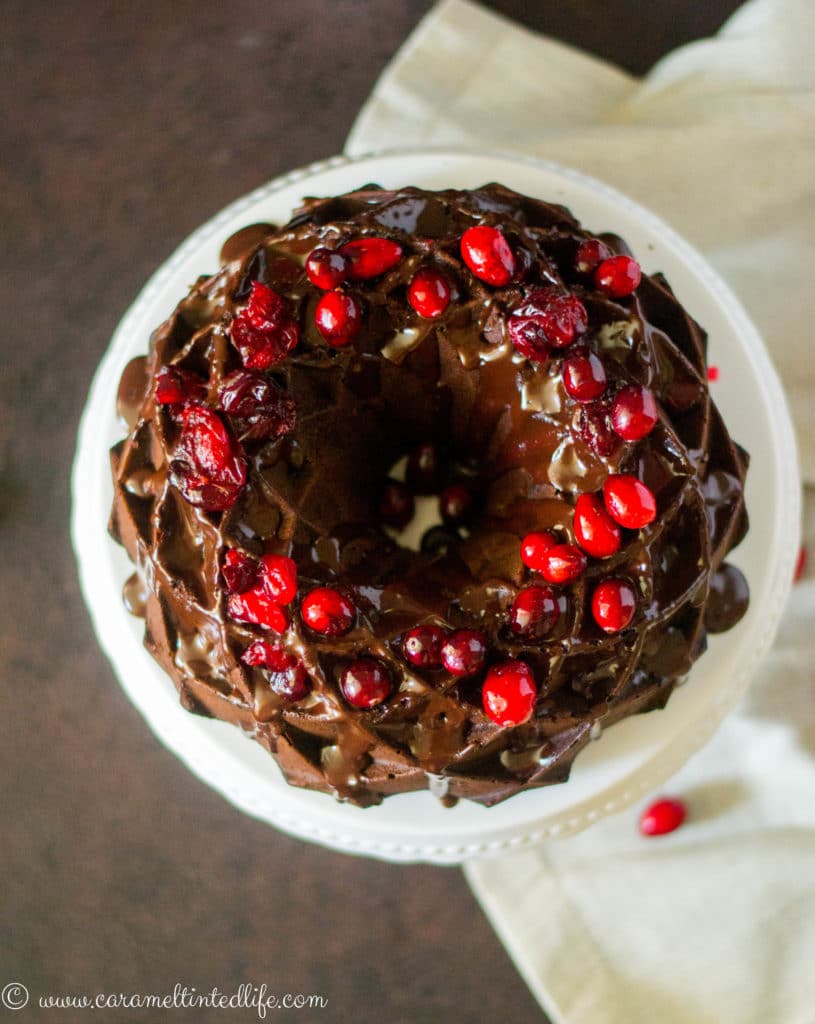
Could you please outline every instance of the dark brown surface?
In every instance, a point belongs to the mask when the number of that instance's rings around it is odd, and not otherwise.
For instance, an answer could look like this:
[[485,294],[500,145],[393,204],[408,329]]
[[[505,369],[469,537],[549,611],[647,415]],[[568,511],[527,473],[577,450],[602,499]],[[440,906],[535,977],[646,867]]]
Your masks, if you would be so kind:
[[[540,1014],[456,871],[396,867],[344,857],[295,842],[239,814],[199,783],[158,745],[119,689],[95,642],[80,599],[68,539],[68,477],[76,426],[91,375],[116,322],[146,277],[188,232],[229,200],[284,170],[336,152],[376,76],[429,4],[424,0],[303,0],[298,3],[27,3],[3,2],[0,210],[4,234],[0,294],[4,314],[3,387],[0,393],[0,633],[5,691],[0,731],[4,778],[1,883],[0,986],[16,978],[38,994],[107,991],[164,992],[177,982],[232,992],[240,982],[267,983],[272,991],[317,992],[329,998],[327,1011],[298,1013],[295,1019],[368,1021],[539,1020]],[[501,0],[492,6],[640,72],[665,49],[714,29],[737,4],[718,0],[701,9],[678,0],[644,6],[631,0],[537,4]],[[171,1013],[106,1013],[109,1020],[166,1020]],[[58,1019],[31,1007],[15,1015],[17,1020]],[[199,1021],[234,1019],[227,1011],[194,1014]],[[59,1020],[81,1019],[83,1014],[60,1011]],[[235,1011],[236,1019],[256,1019],[251,1011]]]

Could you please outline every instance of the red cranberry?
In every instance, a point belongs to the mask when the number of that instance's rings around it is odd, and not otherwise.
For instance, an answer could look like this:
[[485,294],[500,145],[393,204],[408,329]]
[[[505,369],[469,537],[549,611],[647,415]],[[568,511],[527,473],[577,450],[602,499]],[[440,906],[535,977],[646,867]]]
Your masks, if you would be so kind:
[[468,228],[461,237],[460,249],[463,260],[475,277],[493,286],[502,287],[510,283],[516,271],[516,262],[512,249],[504,236],[498,229],[485,225],[479,225]]
[[287,311],[283,298],[266,285],[254,280],[246,308],[235,316],[230,326],[230,338],[247,369],[266,370],[272,365],[282,362],[299,341],[299,327]]
[[362,322],[362,307],[358,299],[347,293],[340,291],[330,291],[323,295],[317,305],[315,313],[316,326],[327,343],[333,347],[340,348],[349,345],[359,332]]
[[233,439],[218,416],[206,407],[192,404],[184,406],[182,413],[182,428],[179,444],[170,466],[172,481],[190,503],[208,511],[221,511],[234,506],[246,482],[246,463],[240,443]]
[[521,559],[523,564],[534,571],[540,571],[545,563],[546,552],[558,544],[556,537],[548,531],[534,532],[525,535],[521,543]]
[[415,512],[415,504],[413,494],[405,484],[394,480],[388,480],[379,502],[379,516],[383,523],[401,531],[411,520]]
[[408,486],[417,494],[431,494],[437,491],[440,485],[441,475],[440,461],[436,447],[431,442],[417,446],[408,456],[405,475]]
[[516,595],[510,611],[509,621],[512,632],[525,639],[536,640],[542,638],[551,632],[560,617],[557,597],[550,587],[534,585],[522,590]]
[[459,524],[465,520],[470,510],[472,503],[472,494],[464,485],[454,484],[445,488],[441,493],[439,499],[439,507],[442,518],[446,524]]
[[602,395],[606,387],[606,376],[603,364],[599,357],[594,353],[584,348],[573,351],[564,361],[562,371],[562,378],[564,387],[568,395],[576,401],[583,403],[592,401]]
[[616,633],[626,628],[633,618],[636,606],[636,596],[633,587],[624,579],[612,578],[603,581],[595,589],[592,598],[592,614],[598,626],[606,633]]
[[231,618],[237,621],[260,625],[280,634],[284,633],[288,627],[288,618],[284,609],[276,602],[272,598],[261,584],[244,593],[229,595],[227,605],[228,613]]
[[719,367],[715,365],[711,365],[707,367],[707,378],[710,383],[714,383],[719,380],[720,372]]
[[435,668],[441,666],[441,651],[446,635],[442,628],[433,624],[424,624],[415,627],[406,633],[402,642],[403,653],[406,660],[412,665],[423,668]]
[[585,333],[588,325],[588,315],[585,307],[579,299],[572,295],[552,297],[547,303],[544,316],[546,333],[552,345],[556,347],[565,347],[571,344],[576,337]]
[[673,832],[682,825],[686,817],[686,808],[683,802],[677,799],[664,798],[654,802],[642,812],[639,821],[639,829],[642,835],[649,837],[664,835]]
[[230,421],[239,439],[252,441],[278,438],[292,431],[296,421],[296,408],[294,400],[272,380],[260,372],[237,370],[228,375],[223,381],[219,389],[220,408],[230,416]]
[[607,477],[603,487],[604,502],[609,515],[621,526],[631,529],[639,529],[653,522],[657,513],[656,499],[652,491],[635,476],[627,474],[614,474]]
[[447,308],[451,299],[451,288],[447,276],[442,272],[434,268],[425,267],[419,269],[413,277],[408,287],[407,295],[408,301],[414,310],[423,318],[432,319],[439,317]]
[[188,401],[202,401],[206,398],[207,390],[206,382],[196,374],[177,366],[165,366],[157,373],[155,381],[155,400],[158,405],[174,405],[183,404]]
[[581,494],[576,503],[574,514],[574,531],[577,542],[586,553],[598,559],[608,558],[620,549],[622,536],[619,525],[608,514],[601,496],[593,494]]
[[397,243],[389,239],[380,237],[366,237],[351,241],[343,246],[340,251],[350,262],[349,275],[352,279],[363,280],[378,276],[390,270],[398,264],[402,257],[402,247]]
[[447,637],[442,645],[441,654],[442,663],[445,669],[452,674],[459,677],[471,676],[480,671],[484,664],[487,651],[487,641],[485,635],[480,631],[468,629],[462,629],[454,632]]
[[640,283],[642,274],[640,266],[633,258],[623,255],[617,255],[604,260],[600,263],[595,272],[594,279],[597,288],[610,297],[619,298],[631,295],[636,289]]
[[310,252],[305,263],[305,269],[308,279],[314,286],[323,290],[331,290],[343,282],[348,275],[350,264],[348,256],[338,251],[320,245]]
[[258,281],[251,281],[251,288],[244,315],[252,326],[261,331],[269,330],[286,311],[285,300],[269,286]]
[[540,572],[547,582],[557,584],[567,584],[573,582],[585,571],[587,564],[586,556],[577,546],[570,544],[558,544],[548,549],[543,556]]
[[272,554],[261,557],[261,574],[263,585],[273,599],[280,604],[289,604],[297,595],[297,570],[296,563],[290,558]]
[[612,422],[615,432],[623,439],[630,442],[639,441],[650,433],[658,420],[658,411],[653,393],[649,388],[636,385],[628,385],[621,390],[614,399],[612,410]]
[[301,614],[305,623],[315,632],[328,637],[336,637],[343,636],[351,630],[355,621],[356,613],[353,603],[344,595],[333,588],[321,587],[313,590],[304,598],[301,608]]
[[801,546],[796,562],[793,579],[794,584],[800,582],[803,578],[805,574],[808,562],[808,552],[806,546]]
[[509,659],[491,667],[486,675],[482,690],[482,699],[484,711],[493,722],[502,727],[518,726],[528,721],[532,716],[537,696],[534,676],[531,669],[525,662]]
[[511,248],[515,260],[516,268],[512,278],[513,283],[519,283],[525,281],[533,267],[534,263],[534,259],[532,254],[525,246],[518,244],[512,244]]
[[242,661],[248,665],[269,670],[269,683],[272,690],[285,698],[295,701],[300,700],[308,694],[310,688],[308,676],[304,665],[299,659],[289,653],[282,645],[258,639],[248,647],[242,656]]
[[517,351],[526,358],[533,362],[544,363],[549,358],[551,347],[544,327],[538,317],[513,314],[507,321],[507,328],[511,342]]
[[605,458],[610,457],[620,447],[621,441],[613,429],[611,418],[611,402],[607,397],[603,397],[590,403],[580,405],[574,424],[574,432],[584,443],[598,455]]
[[608,246],[598,239],[589,239],[580,244],[576,254],[575,268],[579,273],[584,275],[593,274],[600,263],[610,257],[612,253]]
[[574,295],[559,295],[548,288],[533,290],[523,304],[515,309],[507,322],[510,339],[517,350],[530,359],[540,362],[545,361],[551,347],[567,347],[588,328],[588,315],[584,304]]
[[237,549],[231,548],[225,552],[222,570],[225,591],[229,594],[236,593],[242,593],[256,586],[258,575],[258,565],[252,557]]
[[391,692],[392,682],[389,674],[384,665],[372,658],[360,658],[347,666],[342,673],[340,687],[345,700],[355,708],[368,709],[376,706],[385,701]]

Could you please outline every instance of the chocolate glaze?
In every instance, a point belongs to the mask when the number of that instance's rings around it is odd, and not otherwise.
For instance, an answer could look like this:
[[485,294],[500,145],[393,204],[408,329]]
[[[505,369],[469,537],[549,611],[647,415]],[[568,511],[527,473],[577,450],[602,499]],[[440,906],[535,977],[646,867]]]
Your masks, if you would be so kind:
[[[127,549],[142,583],[128,582],[129,606],[146,617],[145,644],[178,686],[184,707],[238,724],[273,753],[289,781],[365,805],[393,793],[429,788],[447,804],[462,796],[491,805],[521,790],[567,779],[573,758],[603,727],[633,713],[661,707],[705,646],[705,631],[727,628],[746,605],[746,586],[722,560],[747,529],[742,492],[748,457],[731,439],[708,393],[705,358],[706,338],[660,275],[645,278],[631,299],[609,300],[572,272],[576,247],[587,235],[567,210],[491,185],[469,192],[384,191],[373,185],[341,197],[308,200],[284,228],[253,224],[225,242],[221,271],[200,280],[153,335],[147,360],[130,363],[120,388],[119,408],[131,432],[111,453],[116,493],[110,531]],[[175,364],[208,376],[213,397],[219,381],[240,363],[228,337],[230,318],[243,306],[254,278],[285,294],[303,329],[300,345],[273,373],[297,402],[297,428],[281,440],[248,444],[249,486],[233,509],[209,514],[186,503],[167,477],[178,430],[168,409],[155,406],[149,382],[163,365]],[[495,225],[530,255],[530,283],[565,285],[585,302],[591,318],[585,342],[601,355],[612,387],[631,381],[649,385],[658,396],[662,419],[647,439],[601,458],[572,429],[579,410],[562,389],[557,352],[545,365],[529,364],[509,344],[504,316],[524,298],[523,283],[493,290],[474,278],[458,258],[461,232],[478,221]],[[295,611],[283,642],[306,664],[313,687],[308,697],[292,705],[272,691],[263,671],[244,666],[239,655],[262,630],[228,620],[219,572],[224,549],[288,553],[298,564],[300,594],[321,583],[339,584],[360,609],[356,629],[332,641],[308,634]],[[562,591],[559,626],[545,642],[525,645],[506,631],[507,609],[525,580],[518,540],[529,529],[554,529],[571,542],[573,501],[617,471],[637,473],[658,496],[659,517],[649,528],[627,534],[620,552],[603,562],[592,560],[582,579]],[[416,444],[434,440],[474,491],[479,513],[470,531],[410,552],[387,537],[376,517],[377,496],[391,467]],[[484,629],[492,658],[523,657],[535,671],[540,693],[533,720],[517,728],[499,729],[480,709],[480,679],[458,681],[442,670],[419,671],[400,658],[400,636],[422,621]],[[305,256],[317,244],[336,246],[365,234],[387,235],[403,244],[404,258],[391,273],[353,286],[365,304],[364,327],[349,349],[328,349],[312,323],[318,294],[301,270]],[[339,694],[338,679],[347,660],[365,652],[386,662],[397,684],[390,699],[370,712],[350,709]],[[586,606],[598,578],[621,574],[633,582],[641,598],[632,626],[617,636],[602,635]],[[455,285],[456,297],[439,321],[421,320],[405,301],[405,285],[422,262],[442,265]]]

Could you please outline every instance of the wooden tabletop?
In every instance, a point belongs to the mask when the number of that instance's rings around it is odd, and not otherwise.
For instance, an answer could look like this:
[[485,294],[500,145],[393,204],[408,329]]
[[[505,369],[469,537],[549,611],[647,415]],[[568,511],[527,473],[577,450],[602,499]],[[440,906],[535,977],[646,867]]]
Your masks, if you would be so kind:
[[[160,746],[119,688],[95,641],[79,592],[68,534],[70,468],[77,424],[92,374],[118,320],[147,277],[191,230],[228,202],[283,171],[338,152],[357,111],[386,63],[431,4],[426,0],[251,0],[229,4],[194,0],[137,3],[6,0],[2,6],[0,152],[2,379],[0,390],[0,634],[4,689],[0,731],[3,772],[0,868],[0,989],[10,980],[25,983],[33,1001],[17,1020],[79,1021],[81,1012],[37,1010],[39,995],[106,992],[167,993],[177,984],[234,993],[240,983],[266,984],[271,992],[320,994],[329,1007],[293,1014],[295,1020],[368,1022],[535,1021],[543,1018],[455,868],[400,867],[344,856],[293,840],[235,811]],[[668,49],[713,31],[737,5],[734,1],[636,0],[498,0],[489,6],[640,73]],[[253,1010],[215,1010],[183,1016],[198,1022],[257,1019]],[[171,1011],[110,1011],[105,1021],[173,1020]]]

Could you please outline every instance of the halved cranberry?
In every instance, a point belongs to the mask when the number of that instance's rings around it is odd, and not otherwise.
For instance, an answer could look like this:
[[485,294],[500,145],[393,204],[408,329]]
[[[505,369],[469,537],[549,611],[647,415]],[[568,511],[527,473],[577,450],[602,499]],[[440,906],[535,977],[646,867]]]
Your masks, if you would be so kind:
[[294,400],[275,382],[260,372],[244,370],[235,370],[224,379],[219,389],[219,401],[221,409],[229,415],[234,430],[241,440],[263,440],[281,437],[293,430],[296,422],[296,406]]
[[465,520],[472,506],[472,494],[467,488],[459,484],[454,484],[445,488],[441,493],[439,499],[439,507],[441,516],[446,524],[459,524]]
[[273,327],[286,312],[286,306],[283,297],[266,284],[258,281],[251,281],[251,288],[245,311],[245,315],[251,325],[261,331],[266,331]]
[[484,634],[478,630],[462,629],[454,632],[447,637],[442,645],[441,654],[442,664],[447,671],[456,676],[461,677],[473,675],[480,671],[485,662],[487,650],[487,640]]
[[408,287],[407,295],[408,301],[414,310],[423,318],[432,319],[439,317],[447,308],[450,302],[452,292],[448,278],[442,271],[429,267],[419,269],[413,277]]
[[545,288],[532,291],[521,305],[515,309],[506,322],[512,344],[526,357],[540,362],[546,359],[551,347],[565,347],[573,343],[576,338],[584,333],[588,326],[588,316],[586,308],[576,296],[558,294],[551,289]]
[[288,617],[285,611],[278,603],[273,600],[261,583],[245,593],[229,595],[227,603],[228,614],[234,620],[258,625],[268,628],[277,633],[281,634],[285,632],[288,627]]
[[521,543],[521,559],[524,565],[535,571],[540,571],[545,563],[546,552],[557,545],[558,541],[554,534],[548,531],[534,532],[525,535]]
[[245,484],[247,468],[241,445],[232,437],[216,413],[204,406],[188,404],[182,410],[182,428],[178,447],[170,467],[172,481],[190,503],[209,511],[221,511],[234,506]]
[[350,267],[350,260],[346,254],[320,245],[310,252],[305,263],[305,269],[308,279],[314,286],[324,290],[331,290],[341,283],[347,278]]
[[648,435],[658,421],[658,410],[653,393],[649,388],[638,385],[628,385],[621,390],[614,399],[612,410],[612,422],[615,432],[626,441],[636,442]]
[[639,820],[639,830],[643,836],[652,837],[672,833],[684,823],[686,816],[686,808],[683,802],[677,799],[664,798],[654,802],[643,811]]
[[585,333],[588,325],[588,316],[586,308],[576,296],[570,295],[563,296],[559,295],[550,299],[546,305],[544,311],[545,330],[550,342],[556,347],[565,347],[571,344],[576,337]]
[[504,235],[496,228],[485,225],[469,227],[463,234],[460,243],[460,250],[463,260],[475,277],[493,286],[502,287],[510,283],[516,271],[516,263],[514,254]]
[[574,531],[577,542],[586,553],[598,559],[608,558],[620,549],[622,537],[620,527],[607,513],[603,500],[598,494],[582,494],[577,500],[574,513]]
[[542,558],[540,572],[548,583],[565,584],[573,582],[585,571],[587,564],[586,555],[577,546],[570,544],[559,544],[547,549]]
[[302,662],[279,644],[257,639],[243,653],[241,660],[248,665],[269,670],[269,683],[272,690],[287,699],[297,701],[306,696],[310,689],[308,674]]
[[573,431],[584,443],[601,457],[607,458],[614,454],[621,444],[621,440],[613,429],[611,418],[611,401],[606,397],[602,397],[590,403],[581,404],[574,422]]
[[640,266],[633,258],[623,255],[617,255],[604,260],[600,263],[595,272],[594,279],[596,287],[610,297],[619,298],[631,295],[636,289],[640,283],[642,274]]
[[589,402],[600,397],[605,390],[607,381],[603,363],[597,355],[585,348],[580,348],[571,353],[564,361],[562,371],[562,378],[564,387],[568,395],[575,400],[582,403]]
[[518,726],[528,721],[532,716],[537,696],[537,692],[534,676],[529,666],[520,660],[509,659],[491,667],[486,675],[482,689],[482,700],[484,711],[493,722],[502,727]]
[[345,347],[350,344],[359,332],[362,322],[362,305],[353,295],[337,290],[325,293],[318,302],[315,312],[315,322],[319,331],[330,346],[337,348]]
[[207,390],[206,382],[196,374],[180,367],[168,365],[163,367],[155,377],[155,400],[158,405],[174,405],[183,404],[188,401],[202,401],[206,398]]
[[399,530],[403,529],[414,516],[415,508],[415,503],[413,495],[409,488],[404,483],[394,480],[388,480],[380,498],[378,510],[380,518],[384,524]]
[[299,326],[288,313],[284,299],[267,285],[254,281],[246,308],[234,317],[229,329],[230,339],[240,355],[246,369],[265,370],[275,364],[282,362],[299,341]]
[[557,598],[553,590],[547,586],[533,585],[522,590],[516,595],[510,610],[509,621],[512,632],[525,639],[535,640],[540,639],[550,633],[557,623],[559,616],[559,610]]
[[417,494],[432,494],[438,490],[441,480],[441,468],[437,448],[429,442],[418,446],[408,456],[405,475],[408,486]]
[[544,327],[538,317],[513,314],[506,321],[510,340],[516,350],[526,358],[533,362],[542,363],[546,362],[551,352],[551,346]]
[[231,548],[225,552],[222,568],[222,574],[225,590],[228,594],[244,592],[254,587],[257,583],[259,567],[255,559],[239,549]]
[[386,667],[374,658],[359,658],[347,666],[341,676],[340,689],[346,701],[355,708],[368,709],[383,703],[388,697],[392,688],[392,680]]
[[289,604],[297,595],[297,570],[296,563],[290,558],[273,554],[262,556],[260,564],[260,571],[263,585],[273,599],[280,604]]
[[653,522],[657,514],[657,504],[653,492],[635,476],[628,474],[611,474],[606,480],[603,486],[603,494],[606,508],[611,518],[621,526],[631,529],[639,529]]
[[402,247],[397,243],[387,238],[372,236],[357,239],[347,243],[339,250],[349,261],[349,277],[356,280],[362,280],[379,276],[396,266],[402,258]]
[[636,594],[630,583],[624,579],[612,578],[600,583],[593,592],[591,605],[593,616],[598,626],[605,632],[611,634],[623,630],[632,620],[636,607]]
[[345,635],[352,629],[356,616],[356,611],[352,602],[343,594],[333,588],[321,587],[313,590],[304,598],[301,608],[301,615],[305,623],[315,632],[328,637],[337,637]]
[[599,239],[589,239],[580,244],[576,254],[575,268],[581,275],[593,274],[600,263],[612,255],[610,248]]
[[423,624],[413,628],[406,633],[402,642],[402,648],[405,659],[411,664],[423,668],[435,668],[441,665],[441,651],[446,634],[442,628],[434,624]]

